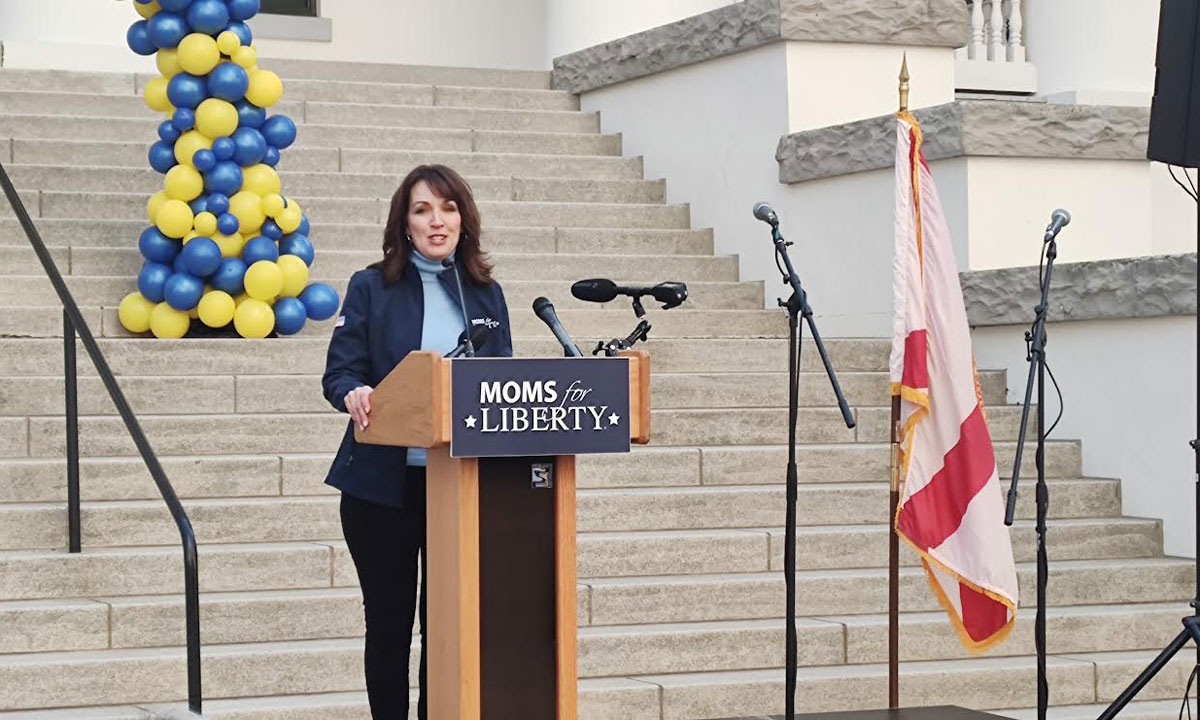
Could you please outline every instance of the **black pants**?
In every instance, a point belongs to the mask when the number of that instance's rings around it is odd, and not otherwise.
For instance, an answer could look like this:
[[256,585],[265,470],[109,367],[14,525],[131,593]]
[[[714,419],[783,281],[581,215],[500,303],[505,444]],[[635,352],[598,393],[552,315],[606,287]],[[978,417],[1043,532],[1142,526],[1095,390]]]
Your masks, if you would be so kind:
[[[419,605],[421,632],[426,629],[425,556],[425,468],[409,467],[403,509],[393,508],[342,494],[340,511],[343,533],[355,564],[362,591],[366,619],[365,672],[370,709],[374,720],[407,720],[409,707],[409,661],[414,615],[418,607],[418,555],[421,563]],[[426,720],[426,643],[422,641],[420,657],[418,719]]]

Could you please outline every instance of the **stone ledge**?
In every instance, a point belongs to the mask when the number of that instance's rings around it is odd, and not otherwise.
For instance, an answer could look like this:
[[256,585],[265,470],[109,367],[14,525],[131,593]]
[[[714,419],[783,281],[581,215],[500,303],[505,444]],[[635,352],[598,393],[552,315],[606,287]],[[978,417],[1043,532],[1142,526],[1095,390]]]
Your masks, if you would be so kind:
[[[1142,318],[1196,314],[1196,253],[1184,254],[1125,258],[1055,265],[1050,296],[1049,322]],[[1040,300],[1036,267],[1020,267],[960,273],[970,326],[1022,325],[1032,323],[1033,309]]]
[[[924,131],[924,154],[929,161],[965,156],[1145,160],[1150,109],[1138,107],[1061,105],[1015,101],[961,100],[915,111]],[[787,184],[893,167],[895,148],[895,117],[889,115],[783,136],[776,150],[780,182]]]
[[556,89],[579,93],[729,55],[775,42],[785,40],[954,47],[967,44],[967,10],[961,0],[745,0],[554,59],[551,85]]

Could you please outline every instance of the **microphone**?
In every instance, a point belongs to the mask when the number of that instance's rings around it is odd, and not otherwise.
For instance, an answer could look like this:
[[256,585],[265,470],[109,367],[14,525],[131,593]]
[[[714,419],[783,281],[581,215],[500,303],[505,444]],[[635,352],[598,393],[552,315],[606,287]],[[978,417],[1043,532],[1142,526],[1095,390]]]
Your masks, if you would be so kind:
[[459,295],[461,309],[465,328],[464,333],[468,333],[465,339],[466,346],[463,353],[468,357],[475,357],[475,344],[468,332],[472,327],[465,305],[466,301],[460,274],[456,263],[450,256],[441,261],[443,267],[453,269]]
[[758,202],[753,207],[753,214],[755,218],[772,226],[772,228],[777,228],[779,224],[778,218],[772,207],[767,202]]
[[1044,242],[1050,242],[1055,239],[1061,230],[1071,222],[1071,215],[1065,209],[1056,209],[1052,214],[1051,221],[1047,228],[1044,238]]
[[533,309],[535,313],[550,329],[562,346],[567,357],[583,357],[582,353],[562,325],[551,302],[546,297],[537,297],[533,303]]
[[469,346],[473,348],[485,343],[490,333],[490,329],[485,325],[476,325],[460,334],[457,347],[443,357],[447,358],[457,358],[465,354]]
[[678,282],[665,282],[646,287],[631,287],[617,286],[613,281],[606,279],[588,279],[573,283],[571,293],[577,299],[589,302],[606,303],[621,295],[637,298],[647,295],[653,296],[656,301],[663,303],[663,310],[677,307],[688,298],[688,290],[686,284]]

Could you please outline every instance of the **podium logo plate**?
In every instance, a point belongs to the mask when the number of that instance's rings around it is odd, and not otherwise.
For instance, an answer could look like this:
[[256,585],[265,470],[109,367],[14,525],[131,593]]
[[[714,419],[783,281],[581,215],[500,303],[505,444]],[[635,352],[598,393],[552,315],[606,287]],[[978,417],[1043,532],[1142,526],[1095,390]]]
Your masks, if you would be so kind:
[[510,358],[461,358],[451,361],[451,457],[484,457],[621,453],[630,451],[629,359],[623,358],[518,359]]

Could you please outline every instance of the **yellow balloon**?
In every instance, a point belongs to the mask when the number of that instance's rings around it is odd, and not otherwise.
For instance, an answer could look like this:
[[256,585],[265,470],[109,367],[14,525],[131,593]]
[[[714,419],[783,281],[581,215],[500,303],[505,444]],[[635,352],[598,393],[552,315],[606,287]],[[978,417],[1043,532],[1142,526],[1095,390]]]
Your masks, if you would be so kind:
[[212,149],[213,140],[197,130],[190,130],[182,135],[175,143],[175,154],[177,161],[181,164],[194,167],[193,156],[199,149]]
[[233,195],[229,200],[229,212],[239,219],[239,232],[246,236],[254,235],[262,226],[266,218],[262,210],[262,201],[256,193],[247,190],[243,190]]
[[280,100],[283,94],[283,84],[277,74],[268,70],[258,69],[249,73],[249,86],[245,97],[254,104],[265,108],[273,105]]
[[244,291],[236,297],[234,299],[236,306],[240,307],[244,302],[251,299]]
[[165,182],[165,191],[170,198],[185,201],[190,201],[200,196],[204,189],[203,176],[194,168],[187,165],[176,165],[167,172]]
[[236,308],[236,304],[233,298],[227,293],[218,290],[214,290],[206,293],[199,302],[197,309],[199,318],[207,327],[218,328],[228,325],[233,319]]
[[181,245],[185,245],[191,240],[197,237],[201,237],[201,234],[193,230],[185,235],[182,239]]
[[157,0],[148,4],[143,4],[135,1],[134,4],[135,9],[141,17],[148,19],[152,17],[161,10],[161,6]]
[[261,163],[243,168],[243,183],[242,190],[253,192],[260,196],[265,196],[279,193],[282,188],[281,181],[277,172],[269,165]]
[[296,231],[301,225],[303,218],[303,212],[299,204],[294,201],[289,201],[288,207],[275,217],[275,222],[284,233],[291,233]]
[[285,202],[282,196],[276,193],[266,195],[262,199],[261,208],[264,214],[273,218],[277,216],[285,207]]
[[273,311],[267,303],[256,299],[248,299],[237,306],[234,315],[234,324],[237,331],[242,337],[255,339],[267,337],[274,328],[275,320]]
[[284,282],[280,292],[280,296],[295,297],[306,287],[309,277],[309,268],[302,259],[296,255],[280,255],[277,264],[284,277]]
[[138,292],[133,292],[124,297],[118,307],[118,317],[123,327],[127,330],[134,333],[142,333],[149,330],[151,313],[156,304],[148,300]]
[[159,191],[150,197],[147,203],[147,218],[150,223],[155,223],[157,218],[158,213],[164,203],[169,199],[165,191]]
[[231,58],[235,64],[248,71],[256,67],[257,59],[257,52],[253,47],[243,46],[238,48],[232,53]]
[[172,106],[167,94],[168,80],[162,77],[158,77],[148,80],[143,90],[143,96],[148,107],[152,110],[158,112],[165,112]]
[[194,229],[199,235],[210,236],[214,234],[217,230],[217,219],[215,215],[210,212],[201,212],[194,217]]
[[220,249],[223,258],[232,258],[240,256],[245,244],[243,236],[239,233],[235,233],[231,235],[225,235],[218,233],[213,235],[213,239],[217,244]]
[[188,312],[174,309],[165,301],[157,304],[150,313],[149,328],[156,337],[164,339],[175,339],[183,337],[187,332],[190,326],[190,318]]
[[230,30],[222,31],[217,37],[216,44],[222,54],[226,55],[233,55],[241,46],[241,40],[237,33]]
[[169,199],[164,202],[157,214],[155,223],[159,230],[165,235],[172,238],[182,238],[192,229],[194,218],[192,211],[186,202],[175,199]]
[[210,98],[203,101],[198,107],[195,114],[196,120],[196,129],[206,137],[214,139],[231,135],[238,128],[239,116],[237,110],[234,105],[224,100],[214,98]]
[[277,263],[265,260],[261,260],[250,266],[244,277],[244,284],[247,294],[252,298],[264,302],[273,300],[282,290],[284,283],[284,275]]
[[156,55],[156,65],[159,71],[164,78],[169,79],[182,72],[178,57],[177,50],[173,49],[160,49]]
[[183,70],[193,75],[202,76],[206,75],[214,69],[219,62],[221,58],[217,43],[211,36],[203,33],[192,33],[183,38],[179,43],[177,51],[179,63]]

